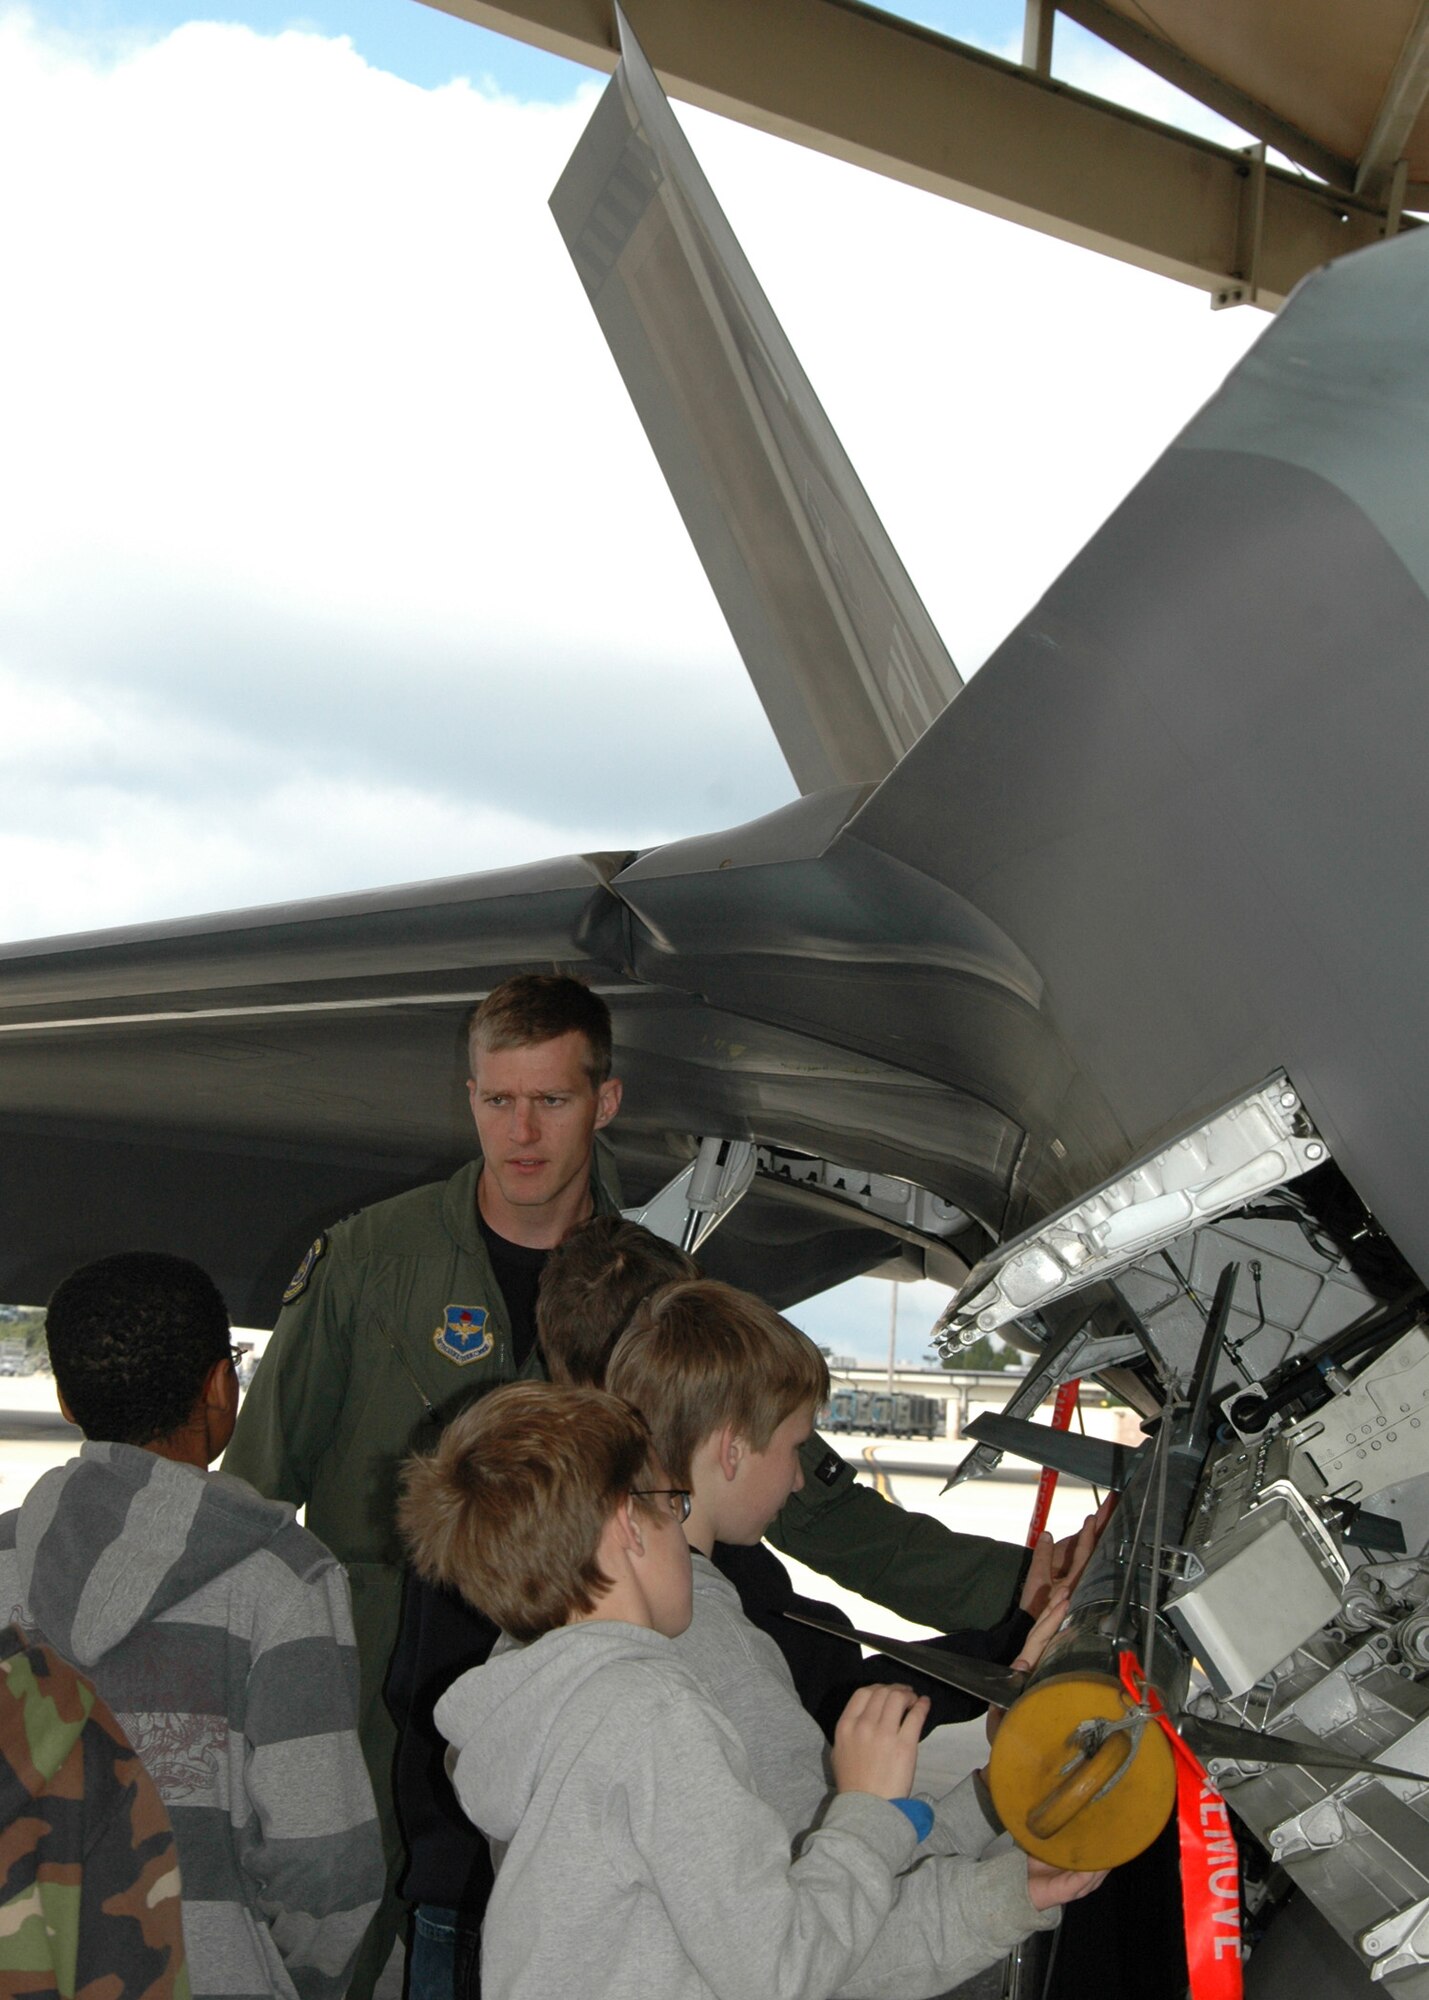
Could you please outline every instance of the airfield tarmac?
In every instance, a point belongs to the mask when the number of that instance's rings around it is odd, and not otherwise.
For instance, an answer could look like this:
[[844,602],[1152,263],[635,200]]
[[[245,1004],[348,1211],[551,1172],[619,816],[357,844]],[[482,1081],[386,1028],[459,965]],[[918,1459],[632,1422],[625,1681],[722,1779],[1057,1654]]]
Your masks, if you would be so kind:
[[[1030,1467],[1022,1467],[942,1493],[942,1478],[936,1473],[901,1471],[900,1465],[956,1464],[967,1447],[949,1440],[901,1442],[853,1435],[835,1441],[846,1458],[864,1462],[859,1476],[880,1486],[895,1503],[910,1510],[930,1513],[961,1531],[1012,1541],[1024,1541],[1033,1507],[1036,1479]],[[52,1376],[0,1377],[0,1510],[18,1506],[43,1472],[75,1455],[81,1435],[60,1416]],[[922,1631],[791,1562],[797,1588],[845,1607],[856,1622],[898,1636],[920,1636]],[[1050,1527],[1057,1536],[1073,1531],[1096,1500],[1089,1488],[1063,1478],[1054,1499]]]
[[[843,1455],[864,1464],[859,1476],[879,1485],[895,1503],[913,1511],[930,1513],[957,1530],[1017,1542],[1025,1541],[1036,1490],[1036,1473],[1026,1466],[943,1493],[940,1476],[899,1470],[900,1465],[956,1464],[967,1447],[948,1440],[901,1442],[851,1435],[836,1440]],[[45,1471],[75,1455],[81,1436],[59,1413],[52,1376],[0,1377],[0,1511],[18,1506]],[[937,1729],[925,1741],[919,1758],[919,1788],[938,1794],[986,1760],[987,1744],[982,1721]],[[788,1565],[798,1591],[841,1606],[859,1627],[893,1636],[921,1637],[927,1632],[791,1561]],[[1073,1532],[1096,1501],[1089,1487],[1063,1478],[1054,1497],[1050,1525],[1055,1536]],[[991,1971],[958,1991],[957,2000],[990,2000],[1001,1988],[1001,1975]],[[378,1989],[383,1996],[400,1991],[394,1964]]]

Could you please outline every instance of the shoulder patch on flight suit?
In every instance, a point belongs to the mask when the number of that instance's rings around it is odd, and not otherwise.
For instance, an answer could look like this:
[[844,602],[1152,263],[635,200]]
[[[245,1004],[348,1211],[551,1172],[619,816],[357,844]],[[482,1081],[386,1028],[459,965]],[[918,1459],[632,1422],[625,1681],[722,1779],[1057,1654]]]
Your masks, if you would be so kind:
[[488,1313],[486,1308],[449,1304],[445,1308],[443,1322],[433,1333],[433,1343],[439,1353],[460,1367],[487,1357],[494,1347],[494,1334],[488,1327]]
[[814,1469],[813,1476],[826,1485],[831,1486],[837,1482],[847,1469],[843,1460],[837,1452],[830,1448]]
[[322,1232],[305,1254],[282,1295],[282,1304],[287,1305],[301,1296],[308,1284],[315,1266],[327,1249],[328,1239],[326,1232]]

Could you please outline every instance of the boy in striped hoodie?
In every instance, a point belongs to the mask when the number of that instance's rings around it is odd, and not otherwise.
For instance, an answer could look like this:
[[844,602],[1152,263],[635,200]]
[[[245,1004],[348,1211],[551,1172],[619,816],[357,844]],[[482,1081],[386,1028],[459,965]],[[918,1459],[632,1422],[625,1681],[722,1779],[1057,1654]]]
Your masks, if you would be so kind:
[[293,1507],[264,1500],[243,1481],[207,1469],[231,1436],[238,1399],[225,1305],[208,1276],[184,1259],[135,1252],[102,1260],[71,1275],[51,1299],[46,1330],[62,1408],[87,1437],[79,1457],[43,1476],[18,1510],[0,1516],[0,1609],[92,1678],[153,1778],[173,1824],[183,1888],[185,1938],[193,1993],[242,2000],[339,2000],[384,1874],[372,1793],[355,1732],[357,1671],[346,1574],[324,1546],[295,1523]]

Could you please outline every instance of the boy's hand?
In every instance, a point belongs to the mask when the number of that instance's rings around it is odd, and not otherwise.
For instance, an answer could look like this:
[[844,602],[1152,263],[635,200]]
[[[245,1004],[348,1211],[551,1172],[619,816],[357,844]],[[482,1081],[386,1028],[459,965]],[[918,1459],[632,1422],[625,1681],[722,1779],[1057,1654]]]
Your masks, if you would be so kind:
[[1112,1516],[1120,1496],[1114,1492],[1108,1494],[1094,1514],[1087,1516],[1077,1534],[1066,1538],[1054,1547],[1053,1581],[1067,1584],[1069,1590],[1075,1588]]
[[928,1697],[915,1697],[911,1688],[893,1683],[859,1687],[850,1698],[836,1727],[830,1763],[838,1792],[861,1791],[890,1800],[909,1796],[913,1784],[920,1734],[930,1706]]
[[1051,1587],[1041,1614],[1033,1625],[1009,1671],[1024,1673],[1030,1672],[1040,1661],[1049,1643],[1059,1630],[1067,1615],[1072,1591],[1066,1583],[1057,1583]]
[[1115,1510],[1120,1495],[1111,1492],[1093,1515],[1088,1515],[1077,1532],[1056,1543],[1044,1532],[1035,1546],[1019,1601],[1020,1607],[1038,1619],[1046,1606],[1048,1590],[1058,1582],[1074,1590]]
[[[1067,1613],[1071,1594],[1067,1585],[1058,1583],[1052,1587],[1046,1599],[1045,1607],[1029,1633],[1017,1657],[1011,1664],[1009,1672],[1029,1673],[1039,1662],[1047,1646],[1060,1628]],[[987,1739],[991,1743],[1006,1711],[992,1704],[987,1711],[986,1726]]]
[[1044,1530],[1035,1543],[1019,1600],[1019,1607],[1036,1619],[1045,1607],[1053,1579],[1053,1571],[1056,1555],[1052,1535]]
[[1028,1855],[1028,1894],[1034,1908],[1040,1912],[1087,1896],[1101,1884],[1108,1871],[1084,1872],[1059,1869]]

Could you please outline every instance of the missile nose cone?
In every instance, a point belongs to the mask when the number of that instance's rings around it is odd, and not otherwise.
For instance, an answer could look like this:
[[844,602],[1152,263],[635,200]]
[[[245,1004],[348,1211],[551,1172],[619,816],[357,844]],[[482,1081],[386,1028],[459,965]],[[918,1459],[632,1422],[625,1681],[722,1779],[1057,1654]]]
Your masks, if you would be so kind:
[[1134,1705],[1117,1679],[1090,1671],[1052,1675],[1032,1685],[1005,1714],[993,1743],[988,1766],[988,1788],[1004,1825],[1023,1850],[1061,1869],[1096,1871],[1122,1864],[1149,1847],[1168,1820],[1176,1798],[1175,1757],[1160,1727],[1153,1720],[1137,1727]]

